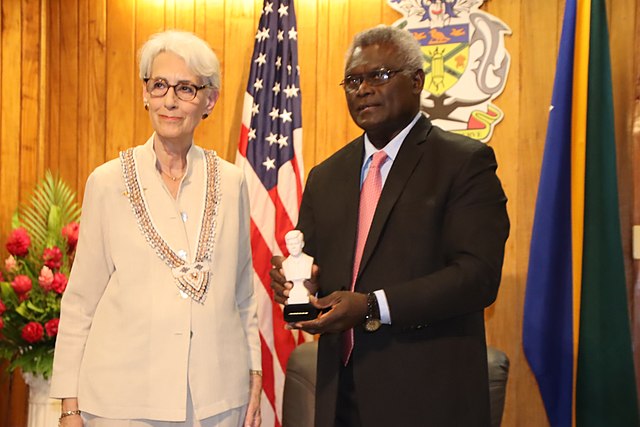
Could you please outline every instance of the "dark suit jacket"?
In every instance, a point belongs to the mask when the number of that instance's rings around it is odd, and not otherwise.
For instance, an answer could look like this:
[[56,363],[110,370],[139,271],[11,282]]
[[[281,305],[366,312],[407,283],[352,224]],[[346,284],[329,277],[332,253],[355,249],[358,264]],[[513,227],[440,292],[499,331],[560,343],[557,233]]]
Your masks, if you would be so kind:
[[[491,148],[477,141],[441,130],[421,117],[405,140],[393,164],[383,189],[366,244],[356,284],[356,291],[366,293],[384,288],[390,309],[392,325],[384,325],[375,333],[367,333],[360,327],[355,329],[355,345],[352,355],[353,371],[357,398],[364,426],[489,426],[489,400],[484,322],[484,309],[495,300],[500,282],[505,242],[509,231],[505,194],[495,173],[497,165]],[[355,246],[364,137],[360,137],[311,170],[303,196],[298,227],[305,235],[305,251],[314,257],[320,268],[320,294],[325,295],[350,286]],[[316,427],[333,427],[341,351],[340,334],[323,334],[319,343],[316,415]]]

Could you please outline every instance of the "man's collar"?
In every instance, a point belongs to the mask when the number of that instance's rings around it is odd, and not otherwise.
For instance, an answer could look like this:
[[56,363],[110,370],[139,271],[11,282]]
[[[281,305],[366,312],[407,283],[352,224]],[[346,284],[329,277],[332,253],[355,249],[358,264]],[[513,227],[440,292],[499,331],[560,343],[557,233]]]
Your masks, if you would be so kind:
[[[383,149],[389,158],[394,161],[401,146],[406,137],[422,115],[422,113],[418,112],[411,122],[386,145]],[[364,139],[364,144],[365,152],[364,157],[365,161],[371,156],[379,150],[373,145],[369,139],[367,134],[365,132]]]

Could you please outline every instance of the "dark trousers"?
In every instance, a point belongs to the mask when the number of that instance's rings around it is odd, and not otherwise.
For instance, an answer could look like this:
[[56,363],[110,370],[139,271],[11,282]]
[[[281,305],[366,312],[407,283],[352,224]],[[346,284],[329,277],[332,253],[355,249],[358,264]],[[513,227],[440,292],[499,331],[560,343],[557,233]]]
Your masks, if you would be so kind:
[[336,412],[335,427],[362,427],[357,401],[353,376],[352,361],[350,361],[346,367],[342,366],[340,370],[336,408]]

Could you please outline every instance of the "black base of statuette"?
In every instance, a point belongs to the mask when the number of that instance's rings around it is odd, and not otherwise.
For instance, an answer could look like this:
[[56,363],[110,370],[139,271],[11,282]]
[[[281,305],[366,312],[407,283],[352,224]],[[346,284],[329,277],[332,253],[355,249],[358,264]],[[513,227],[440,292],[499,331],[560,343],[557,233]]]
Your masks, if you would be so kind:
[[294,322],[310,320],[315,319],[318,315],[318,309],[310,303],[303,303],[301,304],[289,304],[284,306],[284,320],[289,323]]

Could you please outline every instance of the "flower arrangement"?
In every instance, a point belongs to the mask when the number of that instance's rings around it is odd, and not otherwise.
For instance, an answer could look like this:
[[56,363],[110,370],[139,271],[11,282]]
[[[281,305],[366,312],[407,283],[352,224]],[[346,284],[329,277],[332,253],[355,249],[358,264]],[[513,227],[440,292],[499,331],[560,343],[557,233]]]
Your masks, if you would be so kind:
[[0,267],[0,360],[9,360],[8,371],[19,368],[24,372],[49,378],[52,370],[53,356],[59,320],[61,298],[66,286],[73,259],[78,238],[80,210],[75,193],[59,178],[47,171],[44,178],[35,188],[29,205],[18,208],[12,219],[12,228],[5,245],[9,255]]

